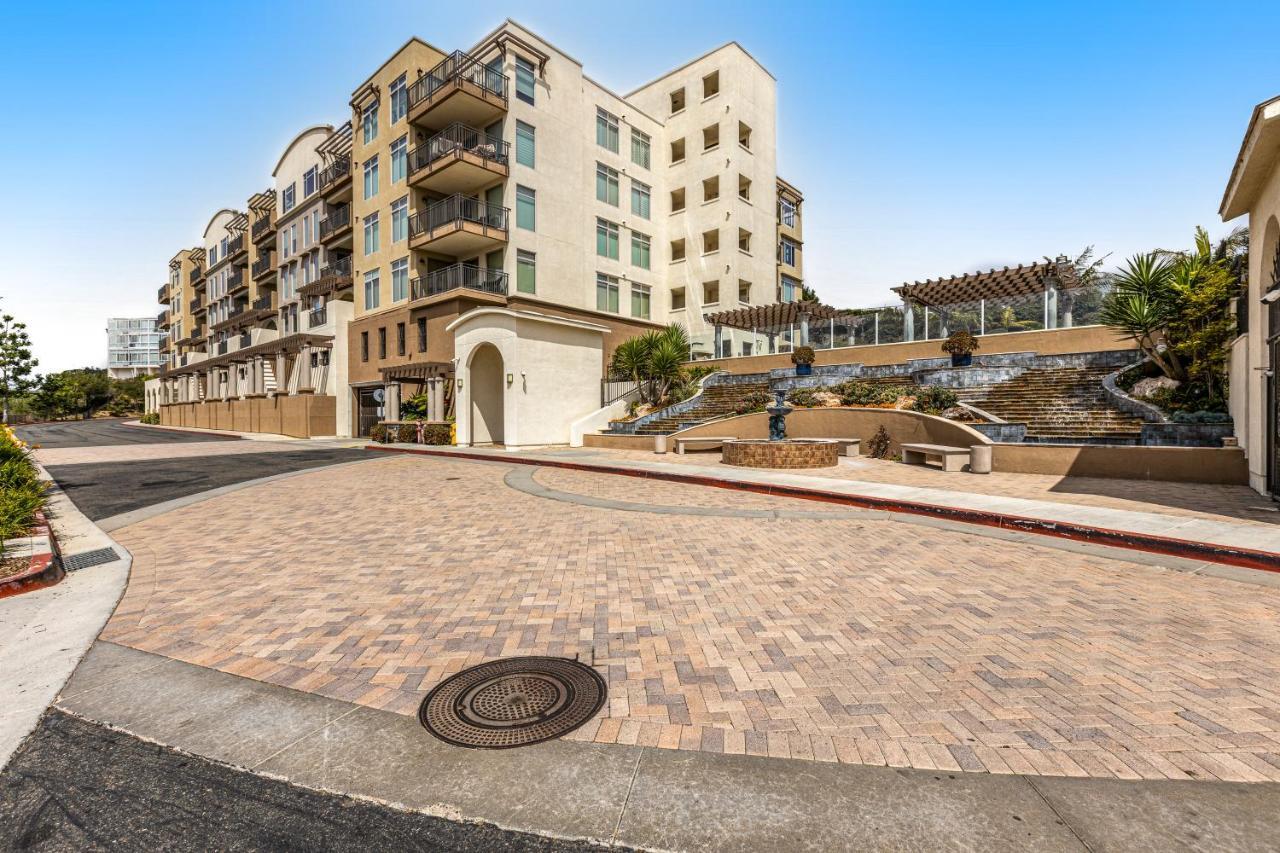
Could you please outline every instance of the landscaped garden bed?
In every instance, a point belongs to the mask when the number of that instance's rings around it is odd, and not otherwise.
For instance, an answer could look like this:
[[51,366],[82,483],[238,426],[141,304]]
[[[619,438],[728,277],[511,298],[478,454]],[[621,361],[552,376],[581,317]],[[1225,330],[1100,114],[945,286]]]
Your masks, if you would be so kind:
[[47,487],[30,456],[30,448],[7,426],[0,426],[0,597],[56,583],[64,575],[57,560],[52,534],[43,512]]

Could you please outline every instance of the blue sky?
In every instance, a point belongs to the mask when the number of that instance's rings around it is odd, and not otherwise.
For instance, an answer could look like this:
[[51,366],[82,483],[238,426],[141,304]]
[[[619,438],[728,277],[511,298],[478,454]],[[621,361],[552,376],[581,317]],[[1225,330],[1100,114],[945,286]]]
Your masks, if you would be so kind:
[[6,189],[0,211],[0,308],[29,322],[43,370],[105,364],[105,318],[155,314],[154,297],[176,249],[196,243],[211,213],[266,188],[281,148],[305,125],[346,120],[349,92],[411,34],[447,50],[467,47],[509,15],[583,62],[588,75],[622,92],[727,40],[737,39],[779,78],[779,170],[806,194],[806,277],[825,301],[847,307],[884,304],[897,283],[1096,247],[1116,260],[1140,250],[1187,244],[1197,223],[1222,233],[1217,207],[1252,106],[1280,92],[1280,3],[1251,3],[728,3],[538,4],[263,2],[213,4],[27,4],[7,10],[0,73],[7,109],[0,140]]

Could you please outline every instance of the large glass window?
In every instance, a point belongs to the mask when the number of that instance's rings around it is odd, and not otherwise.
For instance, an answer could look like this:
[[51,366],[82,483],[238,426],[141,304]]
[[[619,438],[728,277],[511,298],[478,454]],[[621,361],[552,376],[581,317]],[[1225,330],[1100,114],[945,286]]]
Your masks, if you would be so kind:
[[392,183],[405,179],[407,172],[407,150],[408,140],[406,134],[393,142],[390,147],[391,161],[391,174],[390,178]]
[[633,317],[645,319],[649,319],[651,307],[651,292],[650,287],[643,285],[632,283],[631,288],[631,313]]
[[601,163],[597,163],[596,182],[597,200],[616,206],[619,204],[619,177],[617,171]]
[[376,211],[367,215],[364,220],[364,253],[366,256],[378,251],[380,239],[380,226],[379,215]]
[[379,187],[379,172],[378,157],[375,155],[364,162],[363,169],[363,182],[364,198],[369,199],[377,195]]
[[597,252],[599,256],[617,260],[619,256],[619,233],[617,224],[597,218]]
[[780,202],[780,218],[783,225],[794,228],[796,220],[796,205],[791,201],[783,198]]
[[651,138],[646,134],[633,128],[631,132],[631,158],[632,162],[646,169],[650,168],[651,156]]
[[516,94],[517,98],[531,105],[535,103],[535,74],[533,64],[518,55],[515,59],[516,85]]
[[614,153],[619,152],[619,130],[618,117],[603,109],[597,108],[597,143]]
[[286,213],[290,211],[294,208],[296,201],[296,184],[291,184],[282,191],[281,212]]
[[392,242],[396,243],[407,239],[409,214],[408,209],[408,195],[393,202],[391,206]]
[[378,268],[364,273],[364,306],[366,311],[378,308],[380,303],[380,277]]
[[631,264],[646,270],[650,269],[651,259],[651,238],[647,235],[633,231],[631,235]]
[[516,140],[516,163],[532,168],[535,166],[535,128],[517,119],[515,132]]
[[536,292],[536,253],[523,250],[517,250],[516,278],[517,288],[519,292],[532,294]]
[[796,266],[797,244],[793,241],[784,237],[781,241],[781,253],[783,263],[790,266]]
[[392,262],[391,266],[392,288],[391,297],[393,302],[398,302],[406,300],[409,294],[409,263],[408,258],[402,258]]
[[371,143],[376,138],[378,131],[378,114],[379,102],[376,100],[364,108],[362,116],[362,125],[363,143],[367,145]]
[[516,224],[518,228],[529,230],[535,230],[536,194],[534,190],[517,184],[516,191]]
[[649,185],[633,180],[631,184],[631,210],[633,214],[645,219],[650,219],[651,191]]
[[390,100],[390,120],[393,125],[406,116],[408,107],[407,84],[407,74],[402,74],[392,82],[389,88]]
[[304,198],[308,198],[315,193],[317,189],[318,167],[314,166],[305,171],[303,185],[303,192]]
[[617,277],[597,273],[597,310],[613,313],[619,313],[619,286]]

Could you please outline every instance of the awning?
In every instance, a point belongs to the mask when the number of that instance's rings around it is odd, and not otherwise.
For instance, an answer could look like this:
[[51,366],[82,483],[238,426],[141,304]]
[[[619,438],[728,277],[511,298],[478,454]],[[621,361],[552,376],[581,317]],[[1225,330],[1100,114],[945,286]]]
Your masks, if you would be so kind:
[[414,379],[427,379],[445,376],[453,372],[453,364],[449,362],[427,361],[420,361],[380,368],[380,373],[383,379],[387,381]]
[[208,369],[247,360],[254,357],[299,351],[304,347],[313,347],[328,348],[332,346],[333,336],[299,333],[212,357],[186,366],[171,368],[158,374],[161,378],[202,372]]
[[892,289],[904,299],[920,305],[939,306],[975,302],[982,300],[1036,294],[1043,292],[1049,282],[1054,282],[1059,289],[1071,289],[1079,286],[1074,267],[1064,259],[1054,261],[981,272],[904,284]]

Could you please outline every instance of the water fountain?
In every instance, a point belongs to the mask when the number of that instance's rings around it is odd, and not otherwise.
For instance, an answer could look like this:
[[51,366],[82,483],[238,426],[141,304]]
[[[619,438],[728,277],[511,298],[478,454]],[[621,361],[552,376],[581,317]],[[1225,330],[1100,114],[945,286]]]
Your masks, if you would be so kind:
[[786,432],[786,418],[794,409],[786,403],[784,391],[774,391],[775,402],[765,408],[768,415],[769,439],[732,439],[724,442],[722,460],[726,464],[742,467],[792,469],[832,467],[838,464],[840,443],[825,439],[788,439]]

